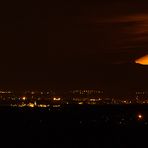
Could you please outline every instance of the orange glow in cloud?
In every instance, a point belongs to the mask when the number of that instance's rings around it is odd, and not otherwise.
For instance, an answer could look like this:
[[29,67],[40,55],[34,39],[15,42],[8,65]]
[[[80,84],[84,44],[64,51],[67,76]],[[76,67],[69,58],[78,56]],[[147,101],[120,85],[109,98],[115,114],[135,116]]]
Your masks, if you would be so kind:
[[148,65],[148,55],[146,55],[136,60],[135,63],[137,63],[143,65]]

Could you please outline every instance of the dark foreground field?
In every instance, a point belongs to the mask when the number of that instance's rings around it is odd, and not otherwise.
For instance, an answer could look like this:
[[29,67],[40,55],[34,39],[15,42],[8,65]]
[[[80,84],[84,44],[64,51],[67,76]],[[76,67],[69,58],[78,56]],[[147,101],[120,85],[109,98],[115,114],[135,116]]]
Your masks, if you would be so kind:
[[116,147],[120,148],[139,147],[148,147],[147,137],[148,133],[148,106],[133,106],[97,106],[93,107],[85,106],[68,106],[64,108],[58,108],[54,109],[50,108],[20,108],[0,107],[0,127],[1,139],[0,143],[4,148],[8,145],[12,147],[50,147],[57,148],[64,147],[68,148],[87,147],[93,148],[106,147]]

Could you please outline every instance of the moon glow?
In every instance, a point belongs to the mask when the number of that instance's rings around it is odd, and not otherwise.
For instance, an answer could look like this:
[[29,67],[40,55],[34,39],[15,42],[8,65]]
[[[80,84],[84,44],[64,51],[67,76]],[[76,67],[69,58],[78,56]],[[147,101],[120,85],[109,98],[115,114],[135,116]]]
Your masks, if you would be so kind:
[[146,55],[136,60],[135,63],[143,65],[148,65],[148,55]]

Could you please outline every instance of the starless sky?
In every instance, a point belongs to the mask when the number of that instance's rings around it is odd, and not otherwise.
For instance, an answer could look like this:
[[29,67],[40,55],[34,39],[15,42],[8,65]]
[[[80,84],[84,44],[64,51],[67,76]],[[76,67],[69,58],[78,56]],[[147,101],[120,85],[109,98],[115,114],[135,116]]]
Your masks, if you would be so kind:
[[[1,2],[0,7],[0,37],[1,41],[0,48],[0,62],[1,70],[0,75],[1,85],[19,87],[22,85],[27,86],[44,86],[55,87],[59,86],[63,87],[87,85],[94,87],[99,87],[109,85],[122,85],[126,86],[130,80],[132,84],[143,85],[147,87],[144,83],[148,71],[147,67],[142,68],[142,72],[133,64],[136,59],[148,53],[148,2],[145,0],[119,0],[79,1],[61,1],[59,0],[52,2],[46,0],[40,1],[25,0],[19,1],[13,0],[15,1]],[[140,80],[142,76],[143,81]]]

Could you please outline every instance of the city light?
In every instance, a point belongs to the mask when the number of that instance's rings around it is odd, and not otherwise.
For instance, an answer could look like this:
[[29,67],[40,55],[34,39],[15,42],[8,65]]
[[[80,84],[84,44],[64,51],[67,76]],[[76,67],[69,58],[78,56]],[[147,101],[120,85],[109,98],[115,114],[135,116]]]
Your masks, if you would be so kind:
[[26,97],[24,97],[21,99],[25,101],[26,99]]
[[143,119],[143,115],[142,114],[138,114],[138,116],[137,114],[138,120],[142,120]]
[[36,93],[32,91],[31,94],[34,95]]
[[29,107],[34,107],[34,104],[33,103],[29,103],[28,106]]
[[82,102],[77,103],[80,105],[81,105],[84,103]]
[[59,108],[61,106],[59,105],[53,105],[54,108]]
[[56,101],[60,101],[62,99],[60,98],[55,98],[54,96],[53,100]]
[[[148,104],[148,91],[139,90],[135,90],[137,91],[131,93],[131,95],[127,96],[118,96],[106,96],[102,94],[99,94],[100,91],[98,91],[94,90],[97,94],[93,94],[89,95],[77,93],[80,90],[75,90],[77,91],[64,92],[64,93],[59,95],[59,94],[55,92],[54,96],[50,95],[45,95],[44,97],[41,93],[41,91],[35,91],[37,92],[33,95],[32,96],[33,91],[28,91],[26,95],[26,91],[21,93],[21,97],[19,93],[6,94],[2,94],[1,92],[0,100],[2,104],[1,105],[13,106],[22,107],[46,107],[54,105],[72,105],[70,104],[79,105],[93,105],[118,104],[124,105],[125,103],[126,105],[133,104]],[[83,90],[86,92],[93,92],[94,91],[93,90]],[[44,91],[44,94],[47,94],[47,91]],[[139,119],[143,118],[139,116]]]
[[96,99],[90,99],[90,101],[96,101]]
[[45,108],[49,106],[44,104],[39,104],[41,105],[38,105],[38,107]]

